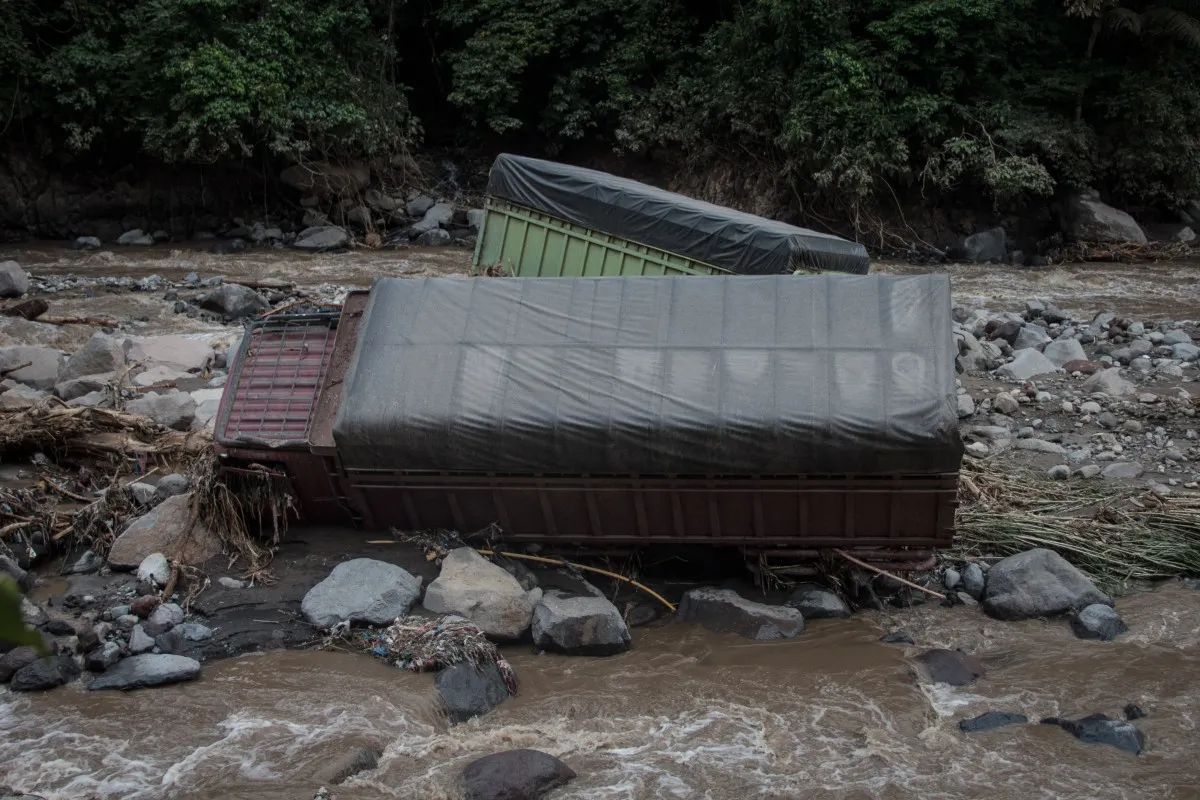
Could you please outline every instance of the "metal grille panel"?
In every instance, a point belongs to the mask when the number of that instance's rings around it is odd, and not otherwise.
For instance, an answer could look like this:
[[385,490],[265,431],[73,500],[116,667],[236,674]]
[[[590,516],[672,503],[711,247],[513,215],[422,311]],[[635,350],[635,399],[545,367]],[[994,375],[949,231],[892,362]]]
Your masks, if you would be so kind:
[[337,315],[311,315],[298,318],[260,323],[248,329],[227,387],[217,432],[221,444],[256,443],[303,446],[306,440],[313,411],[319,391],[324,382],[334,345]]

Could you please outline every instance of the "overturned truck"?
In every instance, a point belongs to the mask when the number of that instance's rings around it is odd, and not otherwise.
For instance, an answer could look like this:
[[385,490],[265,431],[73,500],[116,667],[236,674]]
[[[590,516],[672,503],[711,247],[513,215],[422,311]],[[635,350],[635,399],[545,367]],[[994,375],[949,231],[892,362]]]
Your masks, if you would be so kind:
[[490,270],[522,277],[573,277],[736,274],[755,275],[828,272],[867,274],[870,260],[864,245],[830,234],[802,228],[706,202],[607,173],[539,159],[500,154],[490,172],[483,219],[474,254],[473,271],[477,274]]
[[846,548],[875,563],[912,564],[951,544],[962,444],[958,434],[948,278],[934,277],[634,277],[558,279],[385,279],[349,296],[340,312],[263,320],[249,328],[232,367],[214,432],[226,470],[268,467],[289,478],[304,520],[406,530],[447,528],[469,533],[496,523],[508,541],[536,541],[588,547],[681,543],[737,546],[751,552],[810,558],[829,548]]

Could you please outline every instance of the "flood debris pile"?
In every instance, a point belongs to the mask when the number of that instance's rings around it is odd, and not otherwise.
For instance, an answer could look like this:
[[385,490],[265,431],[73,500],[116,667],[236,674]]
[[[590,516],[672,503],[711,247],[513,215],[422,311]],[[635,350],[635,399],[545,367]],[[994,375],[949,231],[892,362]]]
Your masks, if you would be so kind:
[[437,671],[466,661],[479,672],[492,665],[498,668],[511,695],[516,695],[518,690],[517,675],[482,630],[462,617],[448,616],[435,619],[411,616],[398,619],[386,628],[376,637],[366,637],[368,642],[374,641],[372,652],[391,661],[397,667],[415,672]]
[[[0,487],[0,565],[26,592],[36,584],[35,567],[60,558],[60,572],[86,587],[42,605],[23,599],[23,621],[37,632],[49,655],[41,659],[29,646],[6,651],[0,676],[17,691],[42,691],[83,676],[91,689],[137,689],[191,679],[199,673],[199,660],[179,653],[211,638],[213,630],[189,617],[188,607],[210,581],[201,566],[223,555],[242,564],[248,577],[262,581],[290,499],[270,473],[248,472],[229,482],[218,478],[207,429],[178,430],[151,415],[136,413],[137,399],[113,388],[118,381],[94,370],[111,368],[134,351],[183,361],[198,354],[196,343],[176,336],[133,341],[97,334],[72,356],[60,358],[55,392],[26,405],[0,410],[0,455],[10,466]],[[73,405],[62,399],[90,377],[107,386],[106,397],[125,408]],[[212,345],[201,342],[205,364],[213,358]]]
[[627,623],[610,600],[595,587],[573,575],[566,575],[575,590],[521,584],[537,583],[536,575],[497,555],[490,560],[451,531],[429,531],[409,537],[432,562],[440,562],[439,575],[421,592],[422,580],[397,565],[363,557],[339,564],[304,596],[302,611],[312,625],[329,631],[324,647],[347,646],[383,658],[398,668],[416,672],[438,672],[435,682],[445,711],[453,721],[463,721],[486,713],[518,691],[518,677],[496,645],[530,641],[535,648],[570,655],[610,655],[628,650],[632,642]]
[[1164,495],[1142,486],[1117,481],[1067,483],[1049,480],[1010,458],[965,465],[960,492],[962,504],[958,513],[957,552],[960,556],[975,555],[1007,556],[1036,547],[1050,547],[1106,587],[1117,591],[1133,582],[1200,575],[1200,495]]

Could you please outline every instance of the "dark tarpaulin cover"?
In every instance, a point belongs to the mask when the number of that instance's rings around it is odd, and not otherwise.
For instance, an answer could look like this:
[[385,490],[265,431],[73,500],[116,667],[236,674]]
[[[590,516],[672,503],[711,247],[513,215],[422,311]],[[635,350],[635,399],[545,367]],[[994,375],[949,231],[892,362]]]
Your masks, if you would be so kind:
[[867,274],[869,263],[867,252],[859,243],[708,203],[606,173],[538,159],[502,154],[494,162],[487,185],[489,194],[595,230],[698,260],[740,274],[780,274],[802,269]]
[[916,277],[840,276],[379,279],[372,289],[332,433],[348,469],[516,473],[681,475],[906,474],[954,472],[963,454],[957,425],[949,279],[945,275]]

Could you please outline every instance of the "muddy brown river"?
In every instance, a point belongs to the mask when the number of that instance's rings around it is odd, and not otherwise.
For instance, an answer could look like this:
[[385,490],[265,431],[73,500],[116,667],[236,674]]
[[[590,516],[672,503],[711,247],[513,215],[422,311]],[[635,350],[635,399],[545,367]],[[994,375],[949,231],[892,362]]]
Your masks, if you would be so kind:
[[[436,716],[431,676],[406,673],[367,656],[321,652],[292,652],[247,656],[208,666],[197,683],[127,694],[90,694],[75,686],[35,696],[0,695],[0,780],[49,798],[171,798],[268,800],[310,798],[317,787],[312,776],[323,763],[358,745],[384,750],[378,769],[354,777],[336,791],[340,798],[456,798],[460,770],[473,759],[500,750],[530,746],[562,757],[580,776],[553,798],[613,798],[862,798],[971,798],[1196,798],[1200,792],[1200,593],[1173,585],[1118,601],[1131,633],[1111,644],[1075,640],[1064,621],[1005,623],[990,620],[974,608],[929,606],[888,615],[863,615],[845,621],[816,621],[796,640],[758,644],[679,624],[635,631],[633,651],[607,659],[536,656],[517,648],[508,653],[523,682],[521,695],[474,723],[449,728]],[[1115,717],[1129,701],[1143,706],[1148,750],[1141,756],[1079,742],[1057,727],[1030,724],[970,735],[959,732],[956,721],[990,710],[1017,711],[1033,718],[1106,712]],[[982,656],[990,674],[970,687],[927,686],[914,679],[908,659],[921,649],[878,644],[880,633],[896,625],[908,629],[922,646],[959,647]]]

